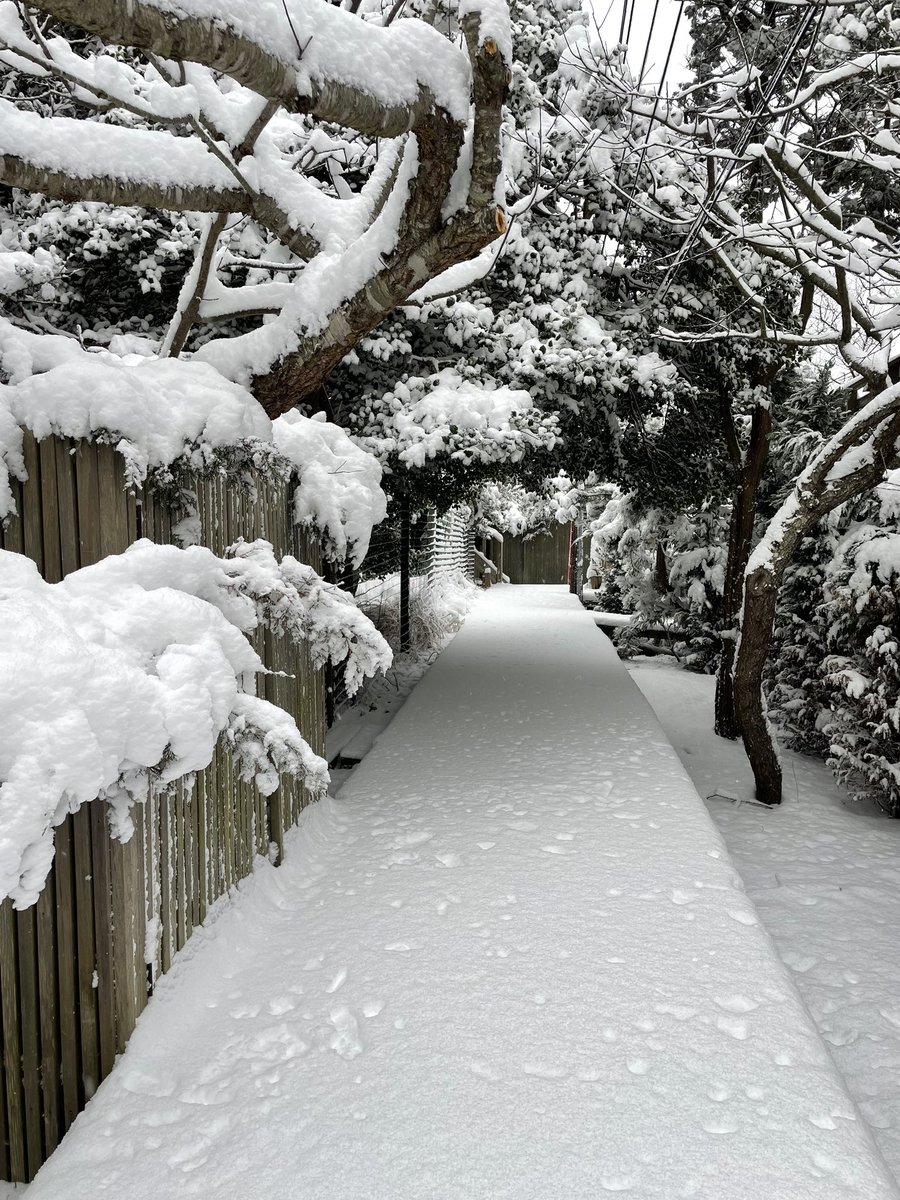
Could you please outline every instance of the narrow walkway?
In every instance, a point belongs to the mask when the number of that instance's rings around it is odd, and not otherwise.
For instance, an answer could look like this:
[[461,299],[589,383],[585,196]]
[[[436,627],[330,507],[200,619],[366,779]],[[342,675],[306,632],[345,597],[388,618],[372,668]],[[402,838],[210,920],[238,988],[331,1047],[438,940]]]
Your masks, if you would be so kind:
[[309,811],[282,869],[263,867],[197,939],[159,989],[121,1062],[32,1187],[27,1200],[177,1200],[596,1200],[609,1191],[662,1200],[885,1200],[898,1194],[733,871],[717,832],[650,710],[588,613],[560,588],[493,588],[340,794]]

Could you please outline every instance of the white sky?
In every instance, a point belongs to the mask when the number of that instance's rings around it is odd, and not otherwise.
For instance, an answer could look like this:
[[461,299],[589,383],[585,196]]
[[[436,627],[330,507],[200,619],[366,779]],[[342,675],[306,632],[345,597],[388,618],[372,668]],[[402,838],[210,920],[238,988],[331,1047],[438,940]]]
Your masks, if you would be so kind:
[[[622,22],[623,4],[630,15],[631,33],[629,41],[629,63],[636,75],[640,71],[649,35],[650,39],[646,70],[646,82],[655,84],[659,81],[679,12],[683,6],[680,0],[625,0],[592,0],[602,35],[610,44],[618,43]],[[665,82],[673,88],[688,76],[685,60],[689,47],[689,25],[687,13],[683,12],[680,19],[674,49]]]

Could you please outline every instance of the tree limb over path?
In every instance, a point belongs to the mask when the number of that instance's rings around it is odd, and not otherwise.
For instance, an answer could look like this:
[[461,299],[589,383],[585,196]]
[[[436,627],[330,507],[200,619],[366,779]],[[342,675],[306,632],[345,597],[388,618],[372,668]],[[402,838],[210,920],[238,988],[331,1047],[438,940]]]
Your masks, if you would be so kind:
[[[107,121],[41,116],[9,105],[8,137],[0,134],[0,182],[57,197],[215,214],[245,214],[265,229],[299,259],[290,299],[269,323],[239,338],[214,340],[203,348],[203,356],[232,378],[248,383],[270,415],[277,416],[317,389],[356,342],[430,278],[477,253],[505,229],[505,215],[497,205],[501,119],[508,78],[509,19],[503,4],[460,3],[464,51],[423,21],[401,19],[387,28],[319,0],[105,0],[43,0],[35,6],[43,13],[148,56],[152,86],[131,68],[122,68],[113,90],[130,128]],[[299,172],[294,147],[315,119],[379,140],[376,165],[361,192],[340,199],[327,195]],[[0,2],[0,45],[29,67],[71,81],[83,60],[89,94],[92,62],[65,52],[65,70],[54,59],[54,48],[29,27],[12,28],[14,6]],[[234,86],[247,92],[245,125],[230,137],[204,107],[203,90],[192,86],[200,71],[205,89],[234,98]],[[169,341],[168,352],[176,354],[186,335],[183,317],[198,312],[216,264],[207,238],[191,276],[195,297],[182,297],[180,334]],[[117,65],[104,57],[105,79]],[[145,114],[144,127],[135,127],[134,113]],[[222,75],[235,82],[221,90]]]

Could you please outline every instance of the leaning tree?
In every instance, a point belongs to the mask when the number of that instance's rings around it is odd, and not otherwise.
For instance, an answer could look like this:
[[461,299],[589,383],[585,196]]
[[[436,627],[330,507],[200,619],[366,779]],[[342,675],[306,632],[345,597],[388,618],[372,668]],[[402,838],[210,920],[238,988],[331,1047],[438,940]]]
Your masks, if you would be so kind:
[[[162,342],[161,354],[178,356],[198,318],[224,316],[240,323],[237,336],[212,337],[194,352],[227,376],[248,385],[272,417],[312,394],[358,340],[432,277],[476,254],[506,228],[498,181],[501,171],[500,130],[511,55],[506,5],[463,0],[446,19],[447,36],[425,20],[400,16],[401,4],[385,12],[364,0],[348,10],[317,0],[260,0],[251,6],[228,0],[58,0],[31,5],[0,2],[0,62],[19,79],[64,89],[70,103],[48,110],[38,86],[5,87],[0,106],[0,183],[67,202],[92,202],[198,215],[196,251]],[[252,227],[251,250],[239,273],[222,272],[226,243],[237,218]]]
[[[698,183],[669,197],[665,215],[685,231],[681,248],[665,272],[661,290],[666,290],[692,255],[705,253],[730,271],[741,296],[741,312],[753,314],[753,329],[724,318],[703,330],[672,334],[687,343],[744,343],[813,349],[830,346],[843,362],[847,419],[808,461],[750,557],[745,575],[734,675],[735,708],[761,801],[771,804],[781,801],[781,771],[765,712],[762,684],[780,582],[797,546],[823,516],[879,483],[887,469],[900,463],[900,361],[895,344],[900,323],[900,190],[900,23],[888,5],[879,10],[860,2],[831,7],[813,2],[724,4],[697,1],[698,17],[708,16],[709,63],[700,83],[677,99],[634,97],[630,103],[669,131],[668,147]],[[759,276],[733,270],[733,251],[740,245],[795,277],[798,300],[785,315],[761,288]]]

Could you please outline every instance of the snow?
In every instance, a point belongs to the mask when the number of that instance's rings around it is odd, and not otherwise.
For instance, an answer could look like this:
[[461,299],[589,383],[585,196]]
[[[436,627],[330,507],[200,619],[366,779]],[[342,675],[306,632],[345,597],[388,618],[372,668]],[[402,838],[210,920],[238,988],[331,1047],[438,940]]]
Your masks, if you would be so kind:
[[272,422],[247,389],[227,379],[206,363],[148,356],[126,352],[120,356],[105,350],[86,352],[73,338],[28,334],[0,318],[0,362],[12,383],[0,386],[0,521],[14,513],[10,477],[25,479],[21,429],[29,429],[38,440],[51,436],[109,441],[125,458],[125,486],[140,487],[151,473],[167,478],[175,465],[203,473],[234,454],[283,475],[296,474],[295,520],[313,525],[323,534],[330,556],[360,562],[368,546],[373,525],[384,519],[387,501],[380,487],[381,467],[375,458],[350,440],[337,425],[291,412]]
[[370,95],[386,106],[415,104],[424,86],[456,120],[464,120],[468,113],[469,91],[469,67],[467,57],[438,31],[421,21],[405,19],[386,29],[319,0],[285,3],[280,0],[143,0],[149,6],[178,17],[189,16],[206,18],[246,38],[297,72],[298,94],[311,96],[326,80],[342,84]]
[[591,1199],[616,1190],[641,1198],[884,1200],[898,1193],[737,876],[713,824],[651,712],[587,612],[562,588],[492,588],[340,793],[308,809],[279,870],[262,862],[161,982],[122,1059],[31,1187],[28,1200],[276,1196],[462,1200]]
[[0,99],[0,156],[8,155],[24,159],[36,167],[77,179],[86,179],[105,175],[124,182],[148,183],[163,187],[208,187],[230,193],[235,187],[235,178],[224,164],[196,138],[175,138],[168,132],[144,129],[133,129],[63,117],[44,118],[34,113],[21,110],[5,99]]
[[653,705],[702,796],[719,795],[708,803],[749,893],[851,1093],[895,1177],[900,1177],[900,1004],[900,964],[895,938],[900,918],[900,823],[886,818],[872,804],[852,803],[823,762],[782,749],[785,772],[785,802],[771,811],[743,799],[754,796],[753,778],[741,746],[712,733],[714,678],[682,671],[669,659],[633,660],[632,675]]
[[[227,377],[248,385],[254,375],[263,374],[279,359],[297,350],[302,337],[324,334],[335,313],[384,267],[384,263],[396,247],[401,222],[419,166],[418,142],[409,138],[402,149],[396,179],[379,214],[356,240],[342,251],[321,252],[295,278],[295,285],[281,312],[267,324],[242,335],[210,341],[197,351],[196,358],[211,363]],[[424,260],[419,259],[420,268],[424,271]]]
[[398,382],[391,393],[384,396],[371,430],[358,438],[362,444],[379,458],[386,459],[395,453],[407,468],[420,468],[443,453],[465,462],[517,462],[530,449],[544,446],[551,450],[558,440],[558,426],[554,416],[539,413],[528,391],[470,381],[449,367],[427,377],[412,377],[406,382]]
[[634,621],[634,616],[630,614],[607,612],[596,610],[592,614],[595,622],[599,627],[614,628],[630,628]]
[[325,420],[324,413],[308,419],[295,409],[273,421],[273,434],[276,447],[293,463],[299,473],[300,483],[294,494],[294,517],[297,524],[312,524],[324,534],[329,557],[342,561],[349,556],[351,565],[357,566],[366,556],[373,526],[383,520],[386,514],[387,500],[380,486],[382,470],[377,460],[351,440],[343,430]]
[[[215,452],[250,442],[271,442],[271,424],[261,406],[242,388],[226,380],[208,365],[168,359],[118,359],[111,355],[82,355],[78,358],[10,386],[0,385],[0,410],[8,413],[17,426],[30,429],[38,440],[54,435],[75,439],[93,439],[99,433],[112,443],[125,459],[125,476],[128,486],[140,486],[152,469],[167,468],[177,461],[192,469],[210,467]],[[0,518],[9,514],[9,507],[0,507]]]
[[279,771],[297,775],[315,792],[326,788],[327,767],[304,740],[291,715],[252,694],[255,676],[266,669],[245,635],[263,625],[308,645],[315,666],[344,661],[348,692],[354,692],[363,678],[390,665],[390,649],[349,597],[288,555],[278,564],[268,542],[240,543],[226,560],[199,546],[184,550],[140,540],[127,551],[72,573],[57,585],[44,583],[30,559],[0,550],[0,838],[0,899],[11,895],[19,908],[35,903],[53,859],[53,828],[82,805],[97,800],[110,804],[110,831],[124,839],[131,835],[130,805],[209,765],[220,735],[231,745],[241,775],[268,795],[277,788]]

